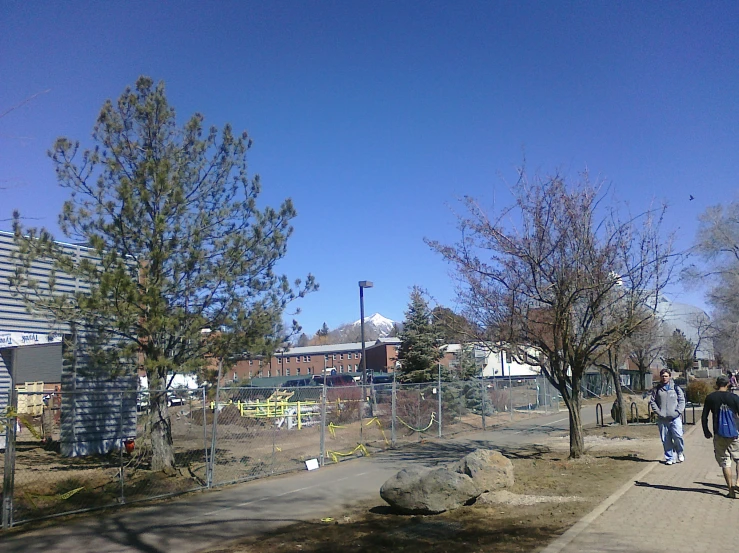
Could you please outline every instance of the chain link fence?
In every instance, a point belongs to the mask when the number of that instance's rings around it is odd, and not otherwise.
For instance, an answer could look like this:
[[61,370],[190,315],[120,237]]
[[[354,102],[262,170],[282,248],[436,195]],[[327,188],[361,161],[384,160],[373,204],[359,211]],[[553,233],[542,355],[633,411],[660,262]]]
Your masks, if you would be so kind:
[[[53,392],[30,398],[31,392],[18,392],[18,405],[33,406],[25,412],[9,410],[3,420],[0,453],[0,474],[4,483],[3,516],[4,527],[49,517],[156,498],[305,469],[307,461],[315,459],[321,466],[428,439],[449,437],[461,432],[490,429],[516,420],[560,410],[557,393],[544,378],[506,381],[483,379],[415,384],[386,383],[339,387],[313,385],[293,388],[259,388],[251,387],[158,391]],[[152,471],[152,416],[150,405],[153,394],[166,394],[175,471]]]

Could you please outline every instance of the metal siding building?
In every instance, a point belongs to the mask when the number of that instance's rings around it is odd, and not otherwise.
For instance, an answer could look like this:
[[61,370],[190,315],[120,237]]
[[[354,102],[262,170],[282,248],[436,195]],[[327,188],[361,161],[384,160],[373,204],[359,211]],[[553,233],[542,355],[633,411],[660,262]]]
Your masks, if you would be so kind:
[[[68,332],[68,326],[40,313],[33,314],[29,312],[22,298],[12,295],[9,279],[14,272],[16,262],[12,256],[17,249],[13,240],[13,234],[0,231],[0,332],[16,332],[44,334]],[[35,348],[19,348],[18,362],[19,368],[17,383],[40,380],[56,375],[53,381],[57,382],[61,381],[61,346],[57,344]],[[42,290],[47,289],[52,267],[49,261],[38,261],[32,265],[32,275],[38,282]],[[0,356],[0,409],[5,409],[10,383],[9,371],[3,358],[10,358],[6,356]],[[56,288],[61,292],[82,291],[89,288],[76,279],[64,274],[56,274]],[[58,243],[64,250],[80,259],[84,257],[92,258],[88,248],[68,244]]]

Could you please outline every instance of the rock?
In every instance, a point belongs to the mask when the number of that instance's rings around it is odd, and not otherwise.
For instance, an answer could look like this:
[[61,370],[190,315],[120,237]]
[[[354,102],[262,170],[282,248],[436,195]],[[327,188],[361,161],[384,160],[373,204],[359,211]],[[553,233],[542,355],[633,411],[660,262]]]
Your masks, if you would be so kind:
[[430,469],[426,468],[410,468],[402,470],[385,482],[380,491],[381,497],[392,507],[402,512],[414,514],[434,514],[457,508],[470,502],[478,497],[481,492],[469,476],[443,468]]
[[457,472],[469,476],[481,491],[488,492],[503,488],[510,487],[514,484],[514,472],[512,462],[498,451],[479,449],[465,456],[453,469]]
[[[644,398],[640,395],[623,394],[623,398],[624,408],[626,412],[628,422],[648,422],[650,413],[649,412],[649,396]],[[614,400],[611,410],[611,416],[614,421],[618,420],[618,404],[617,400]],[[634,415],[638,412],[638,421],[632,414],[632,403],[636,403],[636,408],[634,411]]]

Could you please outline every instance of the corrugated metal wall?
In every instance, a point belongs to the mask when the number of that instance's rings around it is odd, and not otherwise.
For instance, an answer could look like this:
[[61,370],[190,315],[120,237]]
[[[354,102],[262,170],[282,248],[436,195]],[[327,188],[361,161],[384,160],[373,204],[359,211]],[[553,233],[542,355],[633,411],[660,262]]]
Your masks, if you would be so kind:
[[137,413],[136,409],[138,377],[134,375],[111,378],[103,376],[96,377],[75,375],[66,364],[62,377],[61,432],[60,446],[62,455],[71,457],[107,453],[121,446],[122,439],[135,438],[136,434]]
[[[29,332],[43,334],[54,332],[67,333],[69,328],[64,324],[53,320],[43,314],[33,314],[29,313],[22,299],[12,295],[8,279],[13,273],[15,264],[12,258],[13,253],[16,249],[13,242],[13,234],[0,231],[0,331],[19,332]],[[0,409],[5,409],[7,394],[10,384],[10,379],[7,366],[0,355]],[[77,280],[66,275],[58,274],[56,286],[62,292],[72,292],[89,288]],[[33,265],[33,277],[39,281],[41,287],[47,286],[51,267],[49,262],[39,261]],[[61,244],[65,250],[79,258],[90,257],[89,249],[79,246]]]

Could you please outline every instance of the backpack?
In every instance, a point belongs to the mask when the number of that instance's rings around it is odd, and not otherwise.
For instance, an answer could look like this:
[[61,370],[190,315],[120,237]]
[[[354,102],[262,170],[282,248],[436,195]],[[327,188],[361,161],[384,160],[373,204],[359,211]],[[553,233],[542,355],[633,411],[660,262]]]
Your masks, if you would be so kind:
[[723,403],[720,407],[718,415],[717,435],[725,438],[729,438],[733,439],[739,437],[739,433],[737,430],[734,411],[727,405]]

